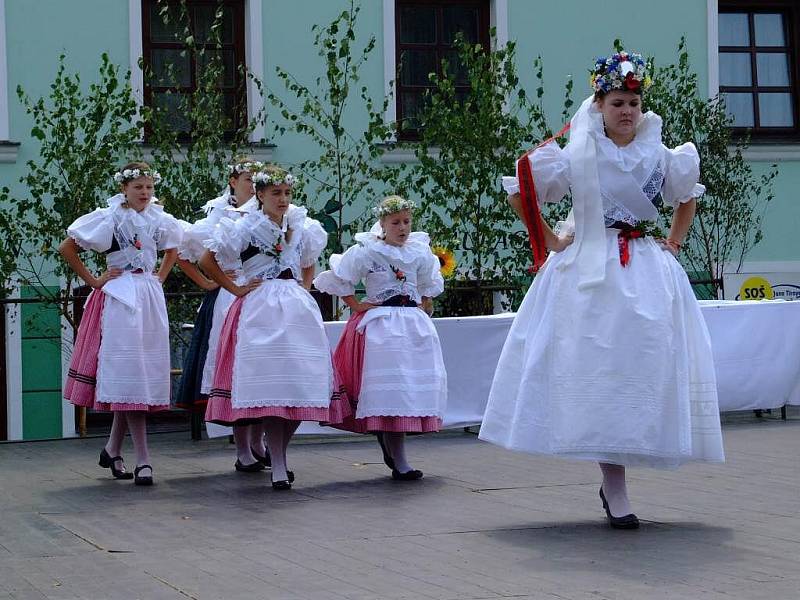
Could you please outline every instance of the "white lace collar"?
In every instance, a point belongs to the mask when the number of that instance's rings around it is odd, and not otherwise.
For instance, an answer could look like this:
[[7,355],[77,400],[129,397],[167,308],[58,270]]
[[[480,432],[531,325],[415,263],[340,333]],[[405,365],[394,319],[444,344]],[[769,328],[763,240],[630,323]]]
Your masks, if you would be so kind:
[[[247,218],[250,223],[257,224],[265,223],[270,228],[282,233],[286,233],[288,229],[298,230],[302,228],[305,219],[307,215],[307,209],[304,207],[290,204],[288,210],[283,216],[281,226],[278,225],[264,213],[262,209],[258,208],[250,213]],[[242,211],[246,205],[236,210]]]
[[401,247],[388,244],[379,237],[383,232],[379,221],[373,225],[369,232],[357,233],[353,239],[368,250],[382,255],[391,260],[409,263],[420,256],[426,256],[430,251],[430,238],[426,232],[412,232],[405,243]]
[[254,196],[242,205],[237,207],[232,205],[228,205],[225,209],[236,213],[240,213],[241,215],[248,214],[259,211],[258,199]]
[[163,206],[159,205],[156,197],[151,198],[150,202],[142,211],[138,212],[131,208],[122,206],[126,200],[124,195],[120,193],[108,199],[107,204],[115,218],[120,225],[128,223],[135,227],[144,227],[152,225],[157,225],[160,221],[163,214]]
[[214,210],[219,209],[232,211],[251,212],[252,207],[257,205],[257,201],[254,195],[241,206],[237,207],[234,198],[234,203],[231,203],[232,196],[227,188],[220,196],[208,201],[202,208],[201,210],[207,214]]
[[602,114],[593,106],[590,110],[591,130],[597,141],[597,149],[609,160],[616,164],[622,171],[629,172],[644,162],[656,159],[660,156],[662,125],[662,119],[656,114],[651,111],[645,112],[636,127],[636,131],[634,139],[631,143],[623,147],[617,146],[605,133],[603,123]]

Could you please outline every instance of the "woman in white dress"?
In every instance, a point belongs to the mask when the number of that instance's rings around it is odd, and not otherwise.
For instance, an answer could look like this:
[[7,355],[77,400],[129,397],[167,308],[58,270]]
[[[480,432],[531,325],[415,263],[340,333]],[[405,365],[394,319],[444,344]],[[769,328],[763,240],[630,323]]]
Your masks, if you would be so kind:
[[[335,427],[359,433],[376,432],[384,453],[384,459],[395,480],[416,480],[423,476],[422,471],[412,468],[406,457],[404,441],[407,432],[427,432],[440,430],[447,399],[447,380],[438,336],[429,315],[432,311],[432,298],[442,293],[444,286],[439,260],[432,252],[428,234],[411,230],[414,203],[397,196],[389,196],[375,209],[379,220],[370,232],[356,234],[356,243],[342,255],[333,255],[330,260],[331,269],[320,274],[313,282],[320,291],[341,296],[352,312],[334,355],[334,362],[348,396],[356,408],[354,417]],[[359,301],[355,295],[355,285],[362,281],[366,287],[366,297]]]
[[[59,250],[75,273],[94,289],[87,300],[76,340],[64,393],[66,399],[79,406],[114,412],[111,434],[100,456],[99,465],[110,469],[116,479],[134,479],[137,485],[152,485],[153,478],[146,438],[146,416],[148,412],[168,409],[170,401],[170,364],[168,319],[162,286],[175,262],[182,235],[181,223],[164,211],[153,196],[154,186],[161,178],[145,163],[130,163],[114,176],[122,191],[107,201],[108,206],[78,218],[69,228]],[[82,250],[91,250],[105,254],[107,270],[97,277],[89,270],[79,256]],[[137,465],[133,475],[126,471],[120,452],[126,432],[130,432],[137,457]],[[165,251],[159,270],[154,273],[158,251]]]
[[[205,216],[185,229],[183,242],[179,251],[178,265],[198,286],[207,291],[195,320],[191,343],[184,360],[183,373],[176,405],[187,410],[205,410],[212,383],[216,360],[216,351],[225,315],[235,299],[233,295],[203,274],[196,264],[206,250],[204,243],[213,237],[217,225],[224,218],[236,220],[259,208],[254,195],[252,175],[263,167],[262,163],[243,157],[230,164],[228,186],[222,195],[207,202],[203,207]],[[265,447],[263,423],[234,425],[233,435],[236,445],[237,459],[234,466],[237,471],[251,473],[263,470],[270,465],[269,454]],[[240,283],[243,275],[240,256],[219,254],[216,260],[229,277]]]
[[[541,218],[536,207],[523,207],[525,196],[556,203],[571,189],[574,207],[565,233],[557,237],[545,226],[545,239],[552,252],[525,297],[504,346],[491,390],[479,438],[510,449],[599,462],[603,477],[600,494],[610,525],[619,528],[636,528],[639,524],[627,497],[625,466],[675,467],[690,460],[724,462],[714,370],[708,332],[686,274],[675,258],[693,219],[697,199],[705,191],[699,180],[699,156],[691,142],[669,150],[661,142],[661,118],[651,112],[641,114],[642,90],[648,83],[645,63],[638,54],[620,52],[596,62],[593,78],[594,95],[586,100],[571,121],[570,141],[563,150],[554,142],[547,143],[518,163],[523,199],[516,179],[503,182],[518,213]],[[672,227],[665,239],[653,227],[662,201],[674,207]],[[525,190],[525,169],[532,169],[533,192]]]
[[[286,450],[291,438],[301,421],[338,422],[343,418],[341,411],[347,409],[346,399],[335,393],[330,350],[319,307],[309,292],[317,260],[327,243],[327,234],[318,222],[307,217],[307,209],[290,203],[294,179],[291,174],[275,166],[268,165],[253,175],[259,209],[238,220],[222,219],[211,239],[206,241],[207,251],[201,259],[201,267],[219,284],[238,298],[228,311],[219,339],[215,372],[206,412],[206,421],[229,425],[264,421],[272,464],[272,485],[275,490],[289,490],[295,475],[286,468]],[[217,262],[220,256],[240,255],[243,274],[239,284],[228,277]]]

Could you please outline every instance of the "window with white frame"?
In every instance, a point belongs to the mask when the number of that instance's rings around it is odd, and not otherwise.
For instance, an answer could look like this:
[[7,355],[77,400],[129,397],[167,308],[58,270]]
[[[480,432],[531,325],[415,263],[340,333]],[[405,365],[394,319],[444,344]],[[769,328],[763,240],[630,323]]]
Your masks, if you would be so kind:
[[760,2],[736,0],[719,0],[719,91],[733,120],[734,130],[749,133],[754,140],[784,140],[800,138],[798,103],[798,67],[796,54],[799,8],[793,0],[769,0]]
[[396,115],[399,125],[399,140],[418,140],[420,126],[418,116],[423,107],[426,94],[432,87],[429,81],[429,73],[441,73],[442,62],[446,61],[456,75],[456,90],[459,95],[464,96],[470,91],[465,73],[460,72],[456,52],[452,44],[460,31],[466,41],[482,44],[488,50],[490,42],[490,0],[395,0],[395,18]]
[[[144,65],[151,71],[152,77],[145,80],[143,88],[143,100],[146,105],[165,108],[172,126],[187,137],[191,135],[189,124],[180,110],[184,100],[197,89],[198,73],[211,56],[219,58],[224,69],[217,86],[222,95],[223,109],[230,133],[239,128],[247,120],[247,82],[240,67],[246,65],[245,40],[245,0],[186,0],[186,18],[197,49],[204,49],[203,54],[189,51],[185,42],[184,29],[187,23],[173,17],[179,13],[181,2],[160,0],[142,0],[142,52]],[[222,10],[219,45],[210,37],[218,9]],[[173,18],[166,20],[161,15],[165,6],[171,10]]]

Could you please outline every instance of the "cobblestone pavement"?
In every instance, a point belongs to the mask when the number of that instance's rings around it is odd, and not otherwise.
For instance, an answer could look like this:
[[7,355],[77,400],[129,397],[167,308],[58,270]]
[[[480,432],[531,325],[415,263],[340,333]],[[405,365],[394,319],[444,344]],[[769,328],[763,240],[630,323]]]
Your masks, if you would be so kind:
[[293,491],[273,493],[267,475],[235,473],[233,447],[224,439],[190,442],[186,433],[150,436],[157,484],[151,488],[134,487],[130,481],[115,481],[96,464],[103,439],[0,445],[0,599],[162,599],[476,599],[511,598],[562,599],[621,599],[796,600],[800,594],[800,419],[795,411],[788,421],[743,419],[726,423],[724,431],[728,461],[725,465],[691,465],[678,471],[630,470],[629,483],[633,504],[643,523],[639,531],[612,531],[606,525],[598,496],[599,470],[592,464],[526,456],[498,449],[465,432],[412,438],[408,445],[413,464],[427,473],[419,482],[391,482],[374,440],[299,442],[290,447],[290,465],[298,475]]

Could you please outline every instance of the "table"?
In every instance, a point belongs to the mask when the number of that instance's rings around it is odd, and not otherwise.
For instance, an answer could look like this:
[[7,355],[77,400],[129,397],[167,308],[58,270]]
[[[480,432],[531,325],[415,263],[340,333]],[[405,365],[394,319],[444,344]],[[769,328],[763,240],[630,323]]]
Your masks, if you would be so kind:
[[[800,301],[700,301],[701,309],[711,336],[717,379],[720,411],[772,409],[788,405],[800,405]],[[448,379],[448,405],[443,425],[450,428],[476,425],[481,422],[493,376],[502,347],[514,317],[513,312],[489,316],[441,318],[433,319],[440,337]],[[325,326],[332,348],[337,344],[345,322],[326,322]],[[305,422],[298,433],[321,433],[334,431]],[[211,429],[219,435],[228,433],[217,426]]]

